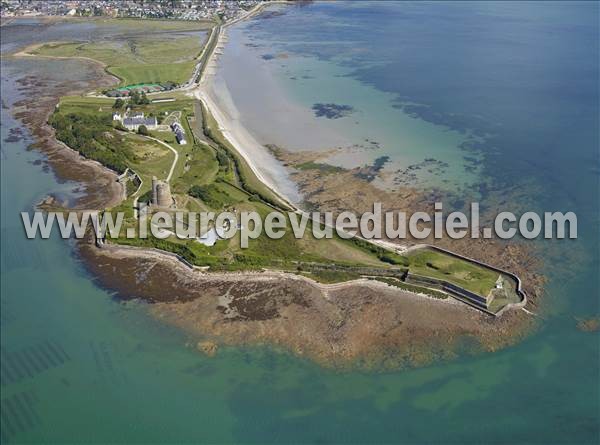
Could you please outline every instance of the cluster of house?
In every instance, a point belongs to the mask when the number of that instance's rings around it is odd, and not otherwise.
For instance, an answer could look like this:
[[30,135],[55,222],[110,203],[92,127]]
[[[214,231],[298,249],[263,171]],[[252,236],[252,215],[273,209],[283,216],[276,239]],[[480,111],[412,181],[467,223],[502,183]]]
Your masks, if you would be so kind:
[[185,138],[185,132],[183,128],[179,122],[173,122],[175,123],[171,124],[171,128],[175,134],[177,141],[180,145],[185,145],[187,142]]
[[152,93],[168,91],[172,90],[178,87],[178,84],[168,81],[157,84],[144,84],[136,85],[109,90],[105,91],[104,94],[109,97],[128,97],[132,95],[136,92],[139,94],[144,93]]
[[259,0],[154,0],[150,1],[130,0],[1,0],[0,5],[0,12],[3,17],[21,15],[98,16],[121,17],[158,18],[193,20],[211,19],[218,15],[224,20],[237,17],[257,4]]
[[145,117],[143,112],[138,112],[130,113],[128,109],[123,115],[118,112],[113,113],[113,121],[120,121],[124,127],[130,130],[137,131],[139,127],[143,125],[149,130],[154,130],[158,128],[158,123],[156,117]]
[[222,20],[226,21],[240,16],[241,14],[255,6],[259,2],[256,0],[239,0],[235,1],[221,0],[206,0],[202,1],[189,2],[188,7],[176,10],[177,18],[185,20],[194,20],[211,19],[216,15],[220,16]]

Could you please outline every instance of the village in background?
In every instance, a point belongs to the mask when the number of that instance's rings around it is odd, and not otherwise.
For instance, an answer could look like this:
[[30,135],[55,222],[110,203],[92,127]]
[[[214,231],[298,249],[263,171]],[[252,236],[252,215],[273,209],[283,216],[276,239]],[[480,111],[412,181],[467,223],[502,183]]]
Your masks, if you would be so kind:
[[100,16],[130,18],[143,18],[193,20],[219,20],[224,22],[238,18],[258,4],[261,1],[253,0],[228,1],[224,0],[150,0],[96,0],[50,1],[28,0],[3,0],[1,4],[0,13],[2,17],[33,16],[74,16],[87,17]]

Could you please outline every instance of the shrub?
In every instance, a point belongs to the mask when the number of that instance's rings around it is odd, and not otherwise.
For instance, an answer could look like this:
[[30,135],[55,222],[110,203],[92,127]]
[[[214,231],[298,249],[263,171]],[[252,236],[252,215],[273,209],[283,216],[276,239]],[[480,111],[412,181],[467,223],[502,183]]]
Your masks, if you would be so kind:
[[407,258],[391,253],[383,253],[377,256],[382,261],[392,265],[397,265],[408,266],[409,262]]
[[109,139],[112,122],[110,116],[102,116],[72,113],[64,115],[56,111],[49,119],[49,123],[55,130],[56,138],[89,159],[95,160],[119,173],[124,172],[127,167],[127,150],[115,143],[113,138]]

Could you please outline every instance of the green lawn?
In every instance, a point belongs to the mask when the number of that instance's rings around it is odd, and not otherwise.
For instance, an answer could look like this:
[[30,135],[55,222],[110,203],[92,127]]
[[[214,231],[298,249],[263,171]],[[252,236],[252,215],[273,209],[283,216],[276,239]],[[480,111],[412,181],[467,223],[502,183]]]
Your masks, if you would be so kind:
[[202,144],[194,145],[185,162],[184,172],[173,181],[173,190],[178,193],[186,193],[192,185],[206,185],[214,182],[218,174],[219,166],[214,151],[209,147]]
[[121,81],[121,86],[133,85],[141,83],[158,83],[167,81],[171,81],[180,84],[186,82],[189,78],[195,66],[195,62],[193,61],[168,64],[131,64],[119,66],[112,66],[107,68],[107,71],[119,78]]
[[130,148],[135,158],[132,160],[130,165],[141,177],[144,182],[139,194],[142,195],[151,189],[151,182],[153,175],[161,180],[165,179],[170,169],[175,156],[172,152],[162,145],[141,136],[134,134],[127,134],[125,137],[126,142]]
[[409,270],[413,273],[440,279],[447,281],[462,287],[485,297],[495,285],[499,275],[498,273],[473,263],[430,249],[421,249],[407,254],[409,261]]

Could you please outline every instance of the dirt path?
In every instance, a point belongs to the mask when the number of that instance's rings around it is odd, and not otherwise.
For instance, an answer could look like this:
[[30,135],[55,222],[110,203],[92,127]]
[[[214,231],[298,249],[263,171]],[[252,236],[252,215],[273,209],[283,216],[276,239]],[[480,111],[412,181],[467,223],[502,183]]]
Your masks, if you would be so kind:
[[174,170],[179,159],[179,154],[177,150],[176,150],[168,144],[160,140],[150,136],[143,136],[148,139],[152,140],[166,147],[170,150],[175,154],[175,158],[172,164],[169,172],[166,179],[166,182],[170,182],[171,179],[174,172]]

